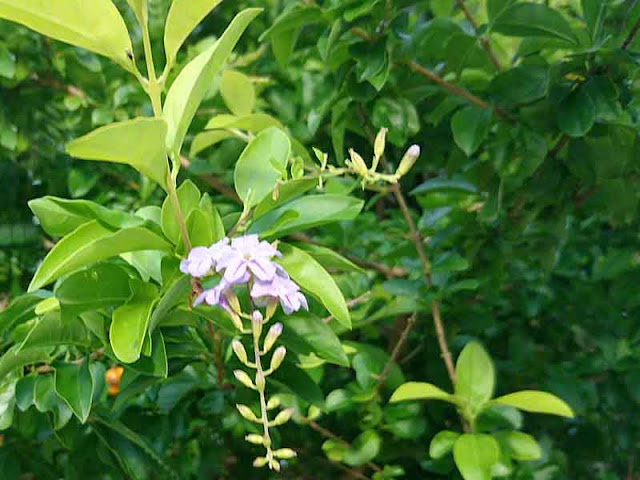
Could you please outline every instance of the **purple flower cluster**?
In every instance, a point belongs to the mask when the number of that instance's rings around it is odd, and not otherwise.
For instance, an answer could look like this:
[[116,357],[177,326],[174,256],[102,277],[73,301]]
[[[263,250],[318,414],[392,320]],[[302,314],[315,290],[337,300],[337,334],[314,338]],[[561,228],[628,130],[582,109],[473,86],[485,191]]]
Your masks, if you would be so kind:
[[197,247],[191,250],[187,258],[181,262],[180,270],[184,273],[200,279],[214,272],[221,274],[221,279],[216,286],[203,292],[195,301],[195,306],[204,303],[228,308],[227,295],[233,286],[247,283],[251,284],[250,295],[257,305],[264,306],[271,300],[279,301],[285,313],[290,314],[303,308],[308,310],[307,300],[296,283],[292,281],[286,271],[279,265],[273,262],[272,258],[281,256],[280,252],[266,241],[260,241],[257,235],[249,235],[231,239],[225,238],[209,247]]

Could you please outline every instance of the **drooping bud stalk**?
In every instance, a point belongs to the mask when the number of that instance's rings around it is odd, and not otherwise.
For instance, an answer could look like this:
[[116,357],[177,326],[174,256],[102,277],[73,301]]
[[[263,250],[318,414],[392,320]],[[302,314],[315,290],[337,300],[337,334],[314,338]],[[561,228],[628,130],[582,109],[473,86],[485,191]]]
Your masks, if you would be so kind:
[[256,387],[247,373],[241,370],[235,370],[234,373],[235,378],[241,383],[247,387],[251,389],[256,389]]
[[280,346],[275,350],[271,360],[270,371],[272,372],[278,369],[281,365],[286,355],[286,349],[284,346]]
[[246,365],[248,362],[248,357],[245,349],[241,342],[239,340],[235,339],[232,343],[232,348],[237,357],[242,363]]
[[365,177],[368,175],[368,169],[362,157],[354,150],[350,148],[349,152],[351,159],[351,165],[354,171],[360,176]]
[[242,417],[249,421],[251,421],[255,423],[261,423],[261,422],[249,407],[245,405],[239,404],[237,404],[236,407]]
[[291,418],[293,414],[293,409],[286,409],[282,411],[281,411],[271,423],[270,426],[279,426],[284,424],[288,422]]
[[252,313],[252,331],[255,338],[260,338],[262,332],[263,324],[263,317],[260,311],[256,310]]
[[403,157],[395,174],[399,177],[406,175],[411,169],[419,157],[421,150],[418,145],[412,145],[407,151]]
[[269,352],[281,334],[283,329],[282,323],[275,323],[269,330],[264,340],[263,353]]
[[380,160],[384,154],[386,145],[386,135],[389,129],[382,128],[376,137],[374,145],[374,158],[372,168],[373,172],[376,170]]
[[274,457],[281,459],[288,459],[295,458],[298,454],[293,450],[289,448],[280,448],[282,449],[275,450],[273,453]]

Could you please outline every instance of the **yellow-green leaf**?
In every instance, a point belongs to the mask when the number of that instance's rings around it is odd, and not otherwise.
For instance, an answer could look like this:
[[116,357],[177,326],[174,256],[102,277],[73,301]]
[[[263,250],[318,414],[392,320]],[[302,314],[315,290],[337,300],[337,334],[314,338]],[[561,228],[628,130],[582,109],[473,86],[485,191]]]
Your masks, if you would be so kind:
[[404,401],[419,400],[427,400],[431,399],[436,400],[440,400],[455,403],[455,397],[452,395],[429,383],[421,382],[407,382],[399,387],[393,394],[390,400],[392,403]]
[[502,396],[495,399],[492,403],[496,403],[511,406],[528,412],[550,414],[572,418],[575,416],[573,411],[569,405],[555,395],[545,392],[540,391],[526,390]]
[[127,0],[127,2],[135,14],[137,18],[141,25],[145,28],[148,22],[148,0]]
[[247,76],[239,72],[232,70],[225,70],[222,75],[221,93],[224,101],[227,106],[232,113],[239,116],[248,115],[252,112],[255,105],[256,96],[253,84]]
[[500,455],[500,451],[498,443],[492,436],[483,434],[464,434],[457,439],[453,448],[455,462],[460,472],[465,480],[491,480],[491,468],[499,459]]
[[129,56],[132,51],[132,44],[125,23],[111,0],[0,0],[0,18],[23,24],[29,28],[49,37],[89,50],[112,59],[128,70],[132,72],[132,62]]
[[152,179],[165,188],[168,168],[165,140],[167,133],[167,125],[164,120],[153,118],[137,118],[137,119],[116,123],[100,128],[67,144],[66,149],[68,154],[78,159],[111,162],[127,164]]
[[219,115],[211,119],[207,124],[205,128],[208,130],[221,129],[234,129],[245,130],[253,133],[257,133],[269,127],[277,127],[284,130],[283,125],[276,119],[268,114],[260,113],[251,114],[242,116],[230,115]]

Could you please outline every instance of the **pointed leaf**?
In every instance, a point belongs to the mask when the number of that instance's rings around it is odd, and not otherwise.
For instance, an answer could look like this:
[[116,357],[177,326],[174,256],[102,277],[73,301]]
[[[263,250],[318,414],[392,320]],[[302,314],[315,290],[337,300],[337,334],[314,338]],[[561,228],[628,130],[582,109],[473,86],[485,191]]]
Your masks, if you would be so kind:
[[152,118],[138,118],[105,126],[67,144],[66,150],[69,155],[78,159],[111,162],[127,164],[155,181],[165,189],[168,167],[167,156],[164,142],[167,135],[167,125],[162,119]]
[[94,384],[89,368],[89,364],[86,360],[79,364],[69,363],[56,365],[55,370],[54,379],[55,391],[66,403],[81,423],[85,423],[91,410]]
[[495,435],[499,442],[502,450],[507,450],[509,456],[515,460],[524,461],[532,461],[540,459],[542,455],[542,451],[537,441],[530,435],[517,431],[511,431],[507,432],[498,432]]
[[451,452],[456,441],[460,437],[460,433],[445,430],[437,433],[430,443],[429,452],[430,457],[434,459],[440,459],[450,452]]
[[225,103],[232,113],[239,116],[247,115],[251,114],[255,105],[256,95],[254,86],[249,77],[239,72],[232,70],[225,70],[222,75],[221,93]]
[[[163,233],[170,241],[176,245],[181,244],[181,234],[179,225],[176,219],[176,215],[170,198],[168,195],[163,202],[161,217],[161,221]],[[187,219],[193,210],[197,207],[201,197],[200,191],[192,181],[186,180],[177,190],[178,201],[183,218]]]
[[20,345],[20,349],[29,350],[36,348],[76,345],[75,346],[87,347],[91,344],[88,332],[81,321],[75,318],[66,322],[61,316],[60,311],[54,311],[49,313],[37,321],[24,340]]
[[528,412],[549,414],[573,418],[575,415],[571,407],[555,395],[546,392],[538,391],[526,390],[502,396],[495,399],[492,403],[496,403],[511,406]]
[[416,400],[430,400],[428,399],[440,400],[455,403],[456,401],[455,397],[452,395],[429,383],[419,382],[407,382],[399,387],[393,394],[390,400],[391,403]]
[[476,152],[489,133],[489,127],[492,116],[492,112],[490,108],[482,109],[472,106],[468,106],[458,111],[453,117],[451,123],[455,143],[469,156]]
[[41,363],[47,363],[50,359],[51,348],[39,348],[20,350],[19,345],[15,345],[5,352],[0,359],[0,378],[3,378],[13,371],[30,364]]
[[528,2],[523,2],[512,5],[501,12],[493,24],[493,31],[507,35],[517,37],[545,37],[554,38],[566,41],[573,44],[577,44],[577,40],[575,35],[570,26],[561,13],[545,5]]
[[476,410],[491,399],[493,394],[495,383],[495,373],[492,360],[482,346],[476,342],[469,342],[465,347],[458,358],[456,366],[456,370],[457,380],[455,388],[455,395],[464,398],[469,404],[472,409]]

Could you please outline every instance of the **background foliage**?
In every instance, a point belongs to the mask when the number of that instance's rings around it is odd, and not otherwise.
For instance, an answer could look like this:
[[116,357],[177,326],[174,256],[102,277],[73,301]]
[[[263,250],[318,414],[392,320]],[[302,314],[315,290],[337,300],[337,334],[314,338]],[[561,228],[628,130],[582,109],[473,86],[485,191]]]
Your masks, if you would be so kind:
[[[393,171],[410,143],[420,144],[423,155],[401,184],[433,269],[433,288],[425,288],[421,265],[395,195],[359,191],[357,181],[335,181],[327,187],[336,192],[352,192],[366,201],[365,210],[356,220],[310,230],[305,238],[336,250],[363,267],[337,276],[344,295],[352,299],[353,331],[337,330],[349,350],[349,368],[325,365],[307,370],[315,384],[292,387],[301,398],[324,397],[324,411],[281,429],[281,436],[301,453],[281,474],[285,478],[376,477],[439,478],[456,475],[451,459],[432,460],[428,445],[438,430],[460,428],[455,411],[438,402],[388,404],[389,395],[404,380],[428,381],[447,390],[449,384],[431,321],[431,301],[438,299],[454,357],[472,337],[483,343],[496,363],[499,394],[530,388],[548,390],[565,399],[577,413],[574,420],[527,416],[510,419],[541,441],[542,460],[514,464],[508,478],[543,480],[577,478],[632,480],[637,477],[640,425],[634,419],[640,402],[637,202],[638,198],[638,27],[640,4],[632,0],[466,1],[343,0],[307,1],[244,0],[222,3],[196,30],[176,60],[181,67],[206,47],[242,7],[265,7],[265,12],[249,28],[228,68],[248,76],[226,79],[232,87],[248,79],[255,90],[255,103],[212,89],[190,132],[190,153],[183,175],[211,194],[223,214],[238,210],[230,187],[235,163],[245,144],[241,137],[277,120],[302,144],[328,152],[333,163],[341,164],[350,146],[370,159],[374,134],[382,127],[389,128],[386,166]],[[65,154],[64,144],[103,124],[153,113],[146,96],[133,78],[108,61],[3,21],[0,25],[0,127],[2,210],[0,221],[0,276],[5,304],[22,293],[52,241],[34,223],[26,201],[45,195],[88,199],[125,211],[162,201],[162,193],[147,180],[124,166],[78,162]],[[195,330],[189,343],[177,331],[174,343],[194,349],[170,360],[168,381],[149,380],[142,389],[126,392],[126,372],[117,397],[95,392],[96,405],[111,421],[83,427],[73,419],[61,431],[54,428],[61,414],[40,398],[40,408],[17,409],[0,451],[0,468],[5,478],[150,478],[155,474],[185,478],[271,478],[268,472],[254,471],[247,460],[256,454],[242,439],[246,429],[235,409],[235,390],[218,383],[232,371],[220,374],[211,361],[210,348],[226,352],[229,341]],[[162,60],[161,40],[169,0],[150,1],[150,29]],[[397,355],[398,364],[380,388],[371,373],[379,375],[405,330],[408,334]],[[127,20],[137,54],[142,53],[141,38],[125,2],[116,2]],[[18,339],[6,312],[0,328],[4,348]],[[331,432],[350,443],[347,454],[338,440],[324,444]],[[307,418],[308,404],[285,396]],[[261,117],[245,120],[250,112],[269,114]],[[215,82],[224,91],[225,76]],[[104,358],[102,372],[113,365]]]

